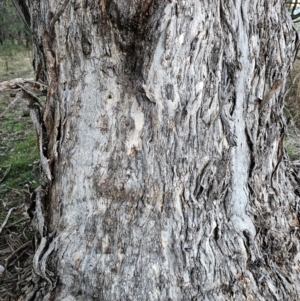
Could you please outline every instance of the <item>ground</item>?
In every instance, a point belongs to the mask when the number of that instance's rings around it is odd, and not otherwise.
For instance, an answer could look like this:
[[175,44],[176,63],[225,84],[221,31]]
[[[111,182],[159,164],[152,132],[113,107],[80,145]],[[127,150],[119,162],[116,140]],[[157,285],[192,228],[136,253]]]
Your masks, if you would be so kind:
[[[22,288],[31,269],[31,262],[32,251],[31,247],[32,233],[29,216],[27,210],[30,204],[30,195],[34,189],[38,184],[38,154],[36,142],[36,137],[30,117],[26,102],[21,99],[13,103],[15,91],[0,91],[0,300],[15,300],[11,295]],[[10,43],[6,43],[0,46],[0,82],[6,80],[19,77],[28,78],[33,77],[33,71],[31,65],[31,50]],[[1,275],[2,267],[7,267],[5,274]],[[10,208],[14,208],[11,212]]]

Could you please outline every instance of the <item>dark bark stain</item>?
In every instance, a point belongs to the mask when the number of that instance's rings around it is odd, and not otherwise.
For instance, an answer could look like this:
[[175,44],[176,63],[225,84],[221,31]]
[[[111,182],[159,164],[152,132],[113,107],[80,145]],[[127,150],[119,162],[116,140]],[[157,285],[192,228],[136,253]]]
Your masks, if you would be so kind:
[[168,100],[174,101],[174,86],[171,84],[167,84],[165,88],[166,90],[166,96]]
[[87,38],[85,34],[83,34],[82,37],[81,42],[83,54],[87,57],[89,57],[91,53],[92,49],[92,45],[91,44]]

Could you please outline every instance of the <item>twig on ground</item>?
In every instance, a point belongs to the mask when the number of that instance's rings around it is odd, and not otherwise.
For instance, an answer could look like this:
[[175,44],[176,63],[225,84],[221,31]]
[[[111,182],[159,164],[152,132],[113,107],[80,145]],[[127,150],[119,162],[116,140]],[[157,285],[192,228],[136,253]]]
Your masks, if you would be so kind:
[[10,224],[8,227],[11,227],[21,223],[24,222],[30,221],[30,218],[25,217],[15,222]]
[[7,215],[5,219],[0,228],[0,233],[1,235],[2,231],[6,225],[11,214],[14,209],[16,209],[16,207],[14,207],[9,210]]
[[[11,163],[6,170],[3,177],[0,179],[0,183],[2,183],[8,174],[11,168]],[[1,230],[0,232],[1,234]]]
[[32,240],[30,240],[24,244],[10,254],[5,260],[6,264],[5,262],[6,267],[7,267],[9,260],[16,254],[28,246],[32,244]]
[[0,118],[2,118],[9,110],[10,109],[15,105],[20,98],[20,97],[18,94],[9,104],[6,108],[1,114],[0,112]]

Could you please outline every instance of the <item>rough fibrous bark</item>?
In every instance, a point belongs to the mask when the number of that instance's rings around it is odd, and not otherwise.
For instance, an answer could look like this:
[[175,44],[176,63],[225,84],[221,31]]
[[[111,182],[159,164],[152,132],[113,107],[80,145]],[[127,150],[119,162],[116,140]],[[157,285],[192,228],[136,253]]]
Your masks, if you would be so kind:
[[29,4],[32,28],[35,40],[37,77],[48,84],[47,102],[42,116],[32,109],[33,120],[40,123],[41,148],[45,161],[43,186],[37,191],[35,220],[37,248],[34,259],[34,278],[26,296],[28,300],[148,300],[299,300],[300,292],[299,263],[299,193],[295,179],[291,177],[283,146],[285,124],[282,113],[285,80],[295,55],[296,35],[282,1],[275,0],[183,1],[150,0],[44,1],[32,0]]

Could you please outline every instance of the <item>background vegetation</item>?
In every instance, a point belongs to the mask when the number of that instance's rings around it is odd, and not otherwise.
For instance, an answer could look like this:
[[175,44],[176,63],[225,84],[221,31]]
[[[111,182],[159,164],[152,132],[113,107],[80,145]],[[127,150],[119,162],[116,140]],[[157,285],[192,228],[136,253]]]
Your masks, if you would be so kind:
[[16,40],[19,45],[24,44],[27,48],[30,43],[30,34],[28,30],[20,18],[11,0],[1,0],[0,5],[0,46],[6,41],[8,40],[14,43]]

